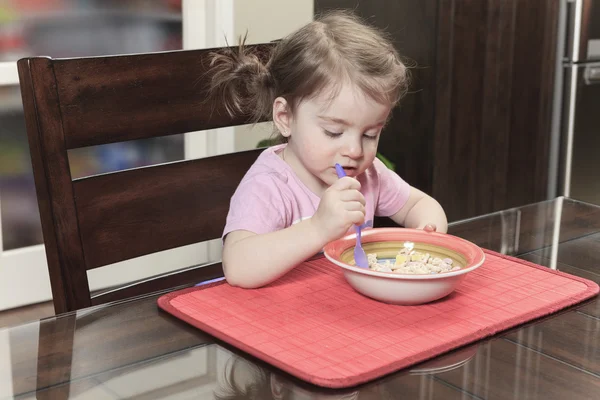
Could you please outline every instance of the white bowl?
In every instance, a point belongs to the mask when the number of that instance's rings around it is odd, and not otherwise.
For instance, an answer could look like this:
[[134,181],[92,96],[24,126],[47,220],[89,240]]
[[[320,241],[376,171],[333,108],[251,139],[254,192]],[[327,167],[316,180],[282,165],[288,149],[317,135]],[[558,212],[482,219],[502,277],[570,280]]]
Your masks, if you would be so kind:
[[373,299],[387,303],[403,305],[417,305],[440,299],[453,292],[468,273],[481,266],[486,258],[482,249],[469,241],[447,234],[402,228],[378,228],[362,231],[362,245],[367,253],[377,253],[378,257],[391,258],[402,248],[405,242],[413,242],[415,249],[443,258],[449,257],[462,268],[456,271],[434,274],[407,274],[380,272],[355,266],[353,252],[356,241],[356,234],[346,236],[325,246],[324,253],[329,260],[343,269],[344,276],[350,285],[358,292]]

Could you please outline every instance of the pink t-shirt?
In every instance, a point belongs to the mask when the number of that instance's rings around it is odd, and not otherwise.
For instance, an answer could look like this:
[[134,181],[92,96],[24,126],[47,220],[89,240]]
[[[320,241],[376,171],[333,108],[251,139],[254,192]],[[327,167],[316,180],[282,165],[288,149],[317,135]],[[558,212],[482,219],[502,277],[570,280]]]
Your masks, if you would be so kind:
[[[234,230],[245,230],[260,234],[281,230],[305,219],[312,218],[318,207],[320,198],[310,190],[301,182],[287,163],[277,155],[287,144],[270,147],[262,152],[243,178],[232,197],[223,237]],[[411,187],[395,173],[387,168],[379,159],[375,159],[373,165],[357,178],[361,184],[361,191],[366,201],[366,216],[365,221],[372,220],[374,216],[392,216],[401,209],[408,199]]]

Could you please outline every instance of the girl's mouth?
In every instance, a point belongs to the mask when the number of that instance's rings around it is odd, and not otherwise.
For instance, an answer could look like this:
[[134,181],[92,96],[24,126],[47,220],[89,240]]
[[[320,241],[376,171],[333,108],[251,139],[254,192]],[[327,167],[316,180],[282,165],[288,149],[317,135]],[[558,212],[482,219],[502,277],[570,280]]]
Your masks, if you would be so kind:
[[355,176],[357,172],[357,168],[355,167],[350,167],[344,166],[343,168],[347,176]]

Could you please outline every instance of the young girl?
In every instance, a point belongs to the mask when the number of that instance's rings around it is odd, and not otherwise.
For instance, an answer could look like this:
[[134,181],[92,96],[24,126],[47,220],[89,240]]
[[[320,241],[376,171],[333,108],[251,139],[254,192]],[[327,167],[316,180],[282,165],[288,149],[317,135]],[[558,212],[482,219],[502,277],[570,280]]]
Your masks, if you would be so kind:
[[[392,109],[407,90],[407,70],[389,39],[381,32],[348,13],[335,11],[306,25],[279,42],[265,66],[241,44],[238,52],[215,54],[212,65],[214,75],[212,87],[225,103],[230,114],[253,114],[256,119],[271,115],[276,128],[286,143],[268,148],[259,157],[244,177],[232,198],[224,232],[223,265],[226,279],[231,285],[255,289],[272,282],[318,252],[328,243],[354,231],[353,226],[371,220],[376,216],[387,216],[400,225],[411,228],[426,228],[446,233],[447,221],[443,209],[433,198],[408,184],[376,158],[379,137]],[[334,169],[338,162],[348,175],[339,180]]]

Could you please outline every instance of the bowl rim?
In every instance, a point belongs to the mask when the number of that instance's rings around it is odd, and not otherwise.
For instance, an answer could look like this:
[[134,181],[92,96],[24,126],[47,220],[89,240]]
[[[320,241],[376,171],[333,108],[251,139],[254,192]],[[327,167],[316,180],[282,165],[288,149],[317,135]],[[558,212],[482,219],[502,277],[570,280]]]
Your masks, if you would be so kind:
[[[324,247],[323,252],[326,258],[331,262],[349,271],[355,272],[360,274],[386,278],[405,280],[421,280],[442,279],[465,274],[479,268],[485,260],[485,254],[482,248],[471,242],[462,238],[447,233],[431,232],[418,229],[404,228],[374,228],[364,230],[361,235],[362,244],[377,241],[372,238],[373,235],[389,232],[397,233],[401,232],[415,237],[409,239],[405,239],[415,242],[421,242],[428,243],[424,240],[422,241],[416,239],[429,237],[433,238],[450,240],[467,246],[474,250],[476,254],[474,259],[470,266],[459,270],[435,274],[406,274],[375,271],[368,269],[353,266],[345,263],[333,257],[330,253],[332,247],[341,242],[355,242],[356,238],[356,233],[350,234],[329,243]],[[354,246],[352,245],[347,245],[342,251]],[[454,247],[448,247],[453,250],[458,251]]]

